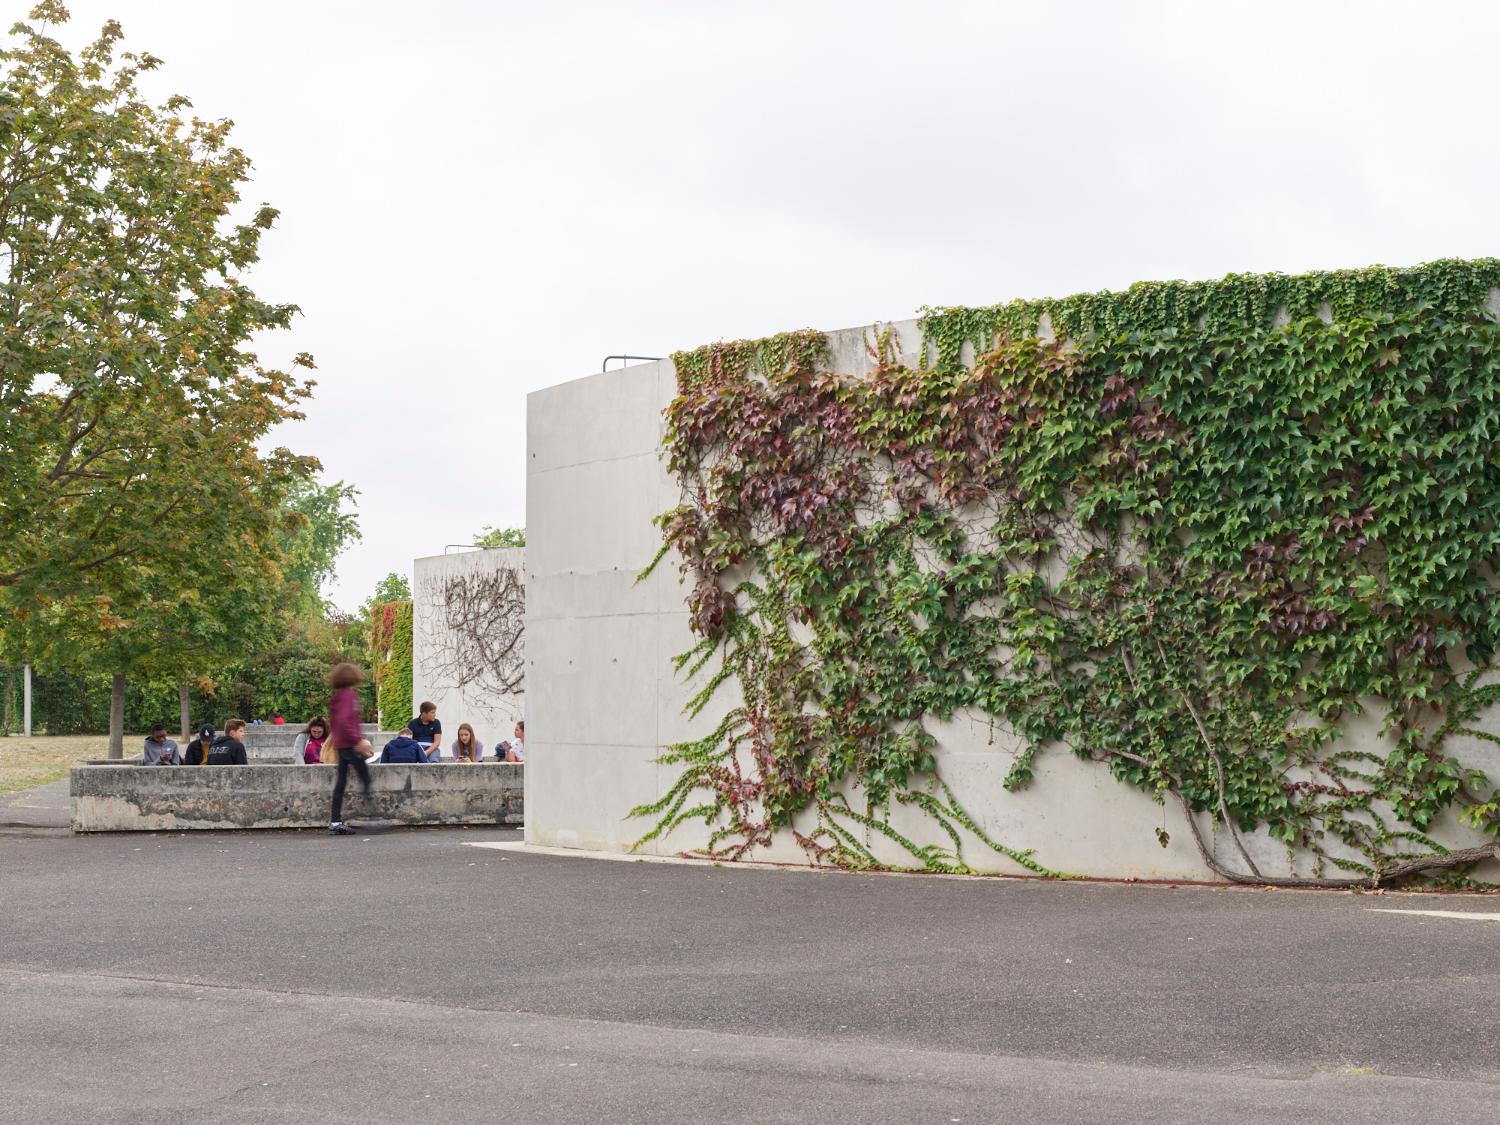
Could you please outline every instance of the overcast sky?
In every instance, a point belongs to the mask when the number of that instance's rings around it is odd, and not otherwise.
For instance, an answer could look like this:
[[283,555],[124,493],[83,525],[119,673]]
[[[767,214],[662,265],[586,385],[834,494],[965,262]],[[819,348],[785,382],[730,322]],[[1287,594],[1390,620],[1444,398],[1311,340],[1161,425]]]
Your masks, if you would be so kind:
[[301,304],[302,320],[263,349],[268,361],[311,350],[321,368],[308,420],[284,431],[283,441],[359,488],[363,541],[344,556],[332,596],[345,609],[359,604],[382,574],[469,539],[479,526],[525,523],[525,394],[597,370],[608,352],[649,354],[803,326],[830,329],[910,316],[923,304],[975,304],[1124,286],[1135,280],[1389,264],[1500,254],[1500,147],[1493,142],[1500,5],[1481,3],[1096,3],[1000,2],[604,2],[71,0],[73,42],[110,16],[124,23],[127,46],[167,60],[147,89],[188,94],[203,116],[230,117],[257,170],[248,194],[283,211],[251,281],[265,297]]

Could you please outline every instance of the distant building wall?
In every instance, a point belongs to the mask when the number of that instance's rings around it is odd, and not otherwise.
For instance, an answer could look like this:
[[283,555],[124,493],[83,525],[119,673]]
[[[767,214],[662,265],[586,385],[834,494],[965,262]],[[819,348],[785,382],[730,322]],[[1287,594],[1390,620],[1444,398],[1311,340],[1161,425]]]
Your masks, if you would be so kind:
[[511,548],[450,554],[415,560],[413,583],[413,705],[429,699],[436,704],[443,729],[445,760],[460,723],[469,722],[489,757],[498,741],[510,738],[515,722],[523,717],[525,696],[524,577],[524,549]]

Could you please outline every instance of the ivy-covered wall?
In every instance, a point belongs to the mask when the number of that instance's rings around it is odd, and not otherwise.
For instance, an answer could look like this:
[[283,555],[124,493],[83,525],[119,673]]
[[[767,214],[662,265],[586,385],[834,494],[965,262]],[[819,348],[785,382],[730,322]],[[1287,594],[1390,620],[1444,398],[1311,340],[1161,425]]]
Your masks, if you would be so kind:
[[380,603],[371,610],[371,664],[374,670],[376,706],[380,730],[397,729],[413,717],[413,606],[409,599]]
[[[1039,872],[1059,873],[1024,840],[1000,840],[969,810],[1000,795],[946,784],[937,732],[976,718],[1013,743],[997,786],[1024,803],[1048,756],[1070,754],[1174,811],[1170,825],[1189,833],[1207,871],[1248,882],[1337,885],[1484,878],[1500,822],[1492,666],[1500,636],[1496,575],[1500,538],[1500,261],[1134,286],[1124,293],[926,312],[918,347],[872,329],[860,372],[830,361],[826,337],[811,331],[675,354],[677,393],[666,412],[665,457],[683,495],[659,522],[683,578],[695,644],[677,664],[702,687],[689,706],[711,729],[666,751],[662,795],[635,808],[646,843],[700,824],[704,853],[730,859],[762,854],[790,838],[811,860],[855,867],[886,865],[893,845],[915,868],[967,871],[977,849]],[[1173,845],[1167,815],[1139,829]]]

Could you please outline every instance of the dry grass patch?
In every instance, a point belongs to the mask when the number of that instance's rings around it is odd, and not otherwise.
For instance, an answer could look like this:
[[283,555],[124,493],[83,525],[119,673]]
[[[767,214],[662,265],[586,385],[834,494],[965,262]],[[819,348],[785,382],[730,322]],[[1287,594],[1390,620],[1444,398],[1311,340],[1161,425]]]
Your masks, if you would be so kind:
[[[108,738],[104,735],[81,735],[77,736],[0,737],[0,794],[6,794],[55,781],[67,776],[70,767],[90,758],[101,758],[107,756]],[[139,742],[143,736],[126,736],[126,746]]]

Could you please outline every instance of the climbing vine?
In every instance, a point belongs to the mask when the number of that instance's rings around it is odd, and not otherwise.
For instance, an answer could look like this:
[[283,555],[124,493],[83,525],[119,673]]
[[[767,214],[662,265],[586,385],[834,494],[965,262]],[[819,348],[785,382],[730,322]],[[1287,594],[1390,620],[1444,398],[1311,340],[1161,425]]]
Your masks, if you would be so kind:
[[[874,336],[868,376],[827,371],[825,338],[810,331],[677,353],[679,393],[667,411],[666,458],[684,491],[681,505],[660,517],[666,546],[679,552],[696,643],[677,666],[708,678],[690,708],[701,713],[731,679],[741,696],[709,736],[667,750],[680,778],[661,799],[635,811],[656,820],[647,840],[697,818],[712,827],[706,853],[736,859],[786,829],[819,862],[876,867],[872,836],[887,836],[927,870],[966,870],[966,837],[1041,872],[1037,858],[987,837],[940,778],[929,725],[967,711],[1007,725],[1024,741],[1004,785],[1024,789],[1039,753],[1062,746],[1185,813],[1205,862],[1228,878],[1283,884],[1367,885],[1421,876],[1461,881],[1492,845],[1448,850],[1430,832],[1447,810],[1493,838],[1500,830],[1500,801],[1489,778],[1452,755],[1452,739],[1500,745],[1478,720],[1500,697],[1491,669],[1500,637],[1495,571],[1500,545],[1500,329],[1483,311],[1500,279],[1500,260],[1135,286],[1126,292],[926,313],[917,364],[902,364],[889,333]],[[915,806],[934,820],[944,844],[919,844],[893,827],[891,804]],[[1245,836],[1262,827],[1287,849],[1289,875],[1272,874]],[[1350,737],[1349,722],[1367,712],[1380,718],[1380,739]],[[1225,860],[1203,826],[1227,839]]]
[[371,633],[371,661],[375,683],[378,716],[377,721],[383,729],[405,723],[413,714],[413,604],[408,599],[379,603],[372,610]]

